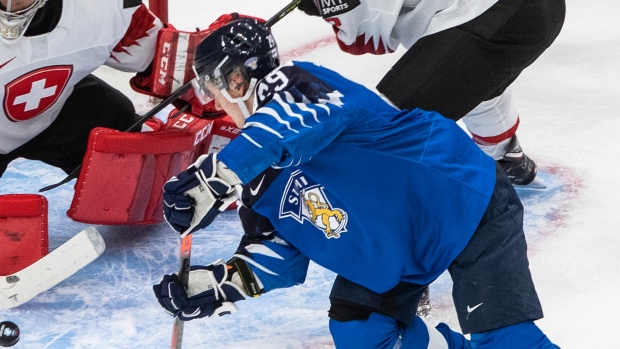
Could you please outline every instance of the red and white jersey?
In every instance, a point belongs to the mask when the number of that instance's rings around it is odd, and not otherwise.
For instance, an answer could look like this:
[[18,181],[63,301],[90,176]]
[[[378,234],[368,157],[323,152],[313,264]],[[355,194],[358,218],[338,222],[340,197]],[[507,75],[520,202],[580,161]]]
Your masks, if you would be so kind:
[[62,13],[58,24],[52,31],[41,35],[19,38],[16,42],[9,44],[0,41],[0,81],[4,87],[0,92],[3,107],[0,111],[0,154],[5,154],[22,145],[43,131],[55,120],[66,100],[73,90],[75,84],[102,65],[107,65],[124,71],[137,72],[145,70],[153,59],[157,32],[164,26],[140,1],[114,0],[68,0],[63,2]]
[[394,52],[400,44],[408,49],[421,37],[462,24],[480,15],[499,0],[315,0],[321,14],[326,21],[332,24],[339,44],[342,50],[354,54],[362,54],[366,53],[381,54]]

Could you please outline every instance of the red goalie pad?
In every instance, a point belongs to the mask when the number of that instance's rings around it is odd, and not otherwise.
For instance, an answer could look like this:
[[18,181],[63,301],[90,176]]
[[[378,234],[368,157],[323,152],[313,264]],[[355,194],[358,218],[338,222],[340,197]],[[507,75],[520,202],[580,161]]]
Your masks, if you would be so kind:
[[[162,187],[169,178],[186,169],[200,155],[206,152],[219,150],[240,132],[228,116],[211,119],[198,118],[190,114],[181,113],[168,121],[161,131],[138,133],[129,133],[103,128],[97,128],[90,132],[89,144],[80,175],[76,183],[74,197],[67,215],[77,221],[92,224],[151,224],[163,221],[162,198]],[[177,111],[173,110],[170,115],[174,115]]]
[[48,253],[48,203],[44,196],[33,194],[12,194],[8,195],[0,195],[0,276],[7,276],[25,268],[37,261]]

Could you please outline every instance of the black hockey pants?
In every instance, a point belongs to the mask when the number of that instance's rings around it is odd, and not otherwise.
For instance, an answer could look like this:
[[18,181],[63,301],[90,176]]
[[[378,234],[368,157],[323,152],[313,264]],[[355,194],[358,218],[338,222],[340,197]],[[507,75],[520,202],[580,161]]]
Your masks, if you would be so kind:
[[89,134],[94,127],[105,127],[118,130],[128,129],[136,120],[135,109],[130,99],[94,75],[89,75],[75,85],[74,90],[65,103],[58,117],[48,128],[31,140],[8,154],[0,154],[0,177],[4,173],[9,163],[15,159],[20,157],[33,160],[38,160],[61,169],[68,173],[81,164],[87,147]]
[[559,34],[565,18],[565,0],[500,0],[478,17],[461,25],[422,38],[415,43],[391,69],[379,83],[376,88],[398,107],[411,110],[417,108],[436,111],[453,120],[458,120],[482,102],[501,95],[526,67],[533,63],[551,44]]

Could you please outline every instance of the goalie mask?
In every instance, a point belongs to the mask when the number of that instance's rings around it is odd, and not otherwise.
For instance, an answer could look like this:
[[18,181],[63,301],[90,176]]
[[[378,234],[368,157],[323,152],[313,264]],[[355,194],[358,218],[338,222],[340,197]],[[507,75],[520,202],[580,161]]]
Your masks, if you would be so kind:
[[[276,42],[268,29],[254,18],[244,18],[234,20],[218,28],[203,39],[196,49],[193,66],[196,77],[192,81],[195,94],[204,105],[214,99],[212,92],[207,89],[209,85],[218,89],[232,103],[238,103],[246,118],[250,115],[244,102],[251,96],[257,81],[279,66],[279,59]],[[247,90],[244,96],[237,98],[232,98],[227,91],[230,87],[236,87],[240,75],[243,82],[247,84]],[[237,78],[235,83],[231,80],[234,74]]]
[[8,0],[6,8],[0,5],[0,38],[6,43],[12,43],[23,35],[35,14],[40,8],[44,6],[47,0],[34,0],[31,5],[19,10],[13,10],[13,0]]

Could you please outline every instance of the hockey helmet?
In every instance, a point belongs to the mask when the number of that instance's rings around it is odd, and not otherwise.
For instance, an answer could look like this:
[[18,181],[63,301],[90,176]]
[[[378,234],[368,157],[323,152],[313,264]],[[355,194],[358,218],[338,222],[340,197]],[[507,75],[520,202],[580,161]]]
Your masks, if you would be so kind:
[[8,0],[6,8],[0,5],[0,38],[7,43],[12,43],[23,35],[32,19],[37,11],[44,6],[47,0],[34,0],[30,5],[25,8],[13,11],[12,0]]
[[[257,81],[279,66],[279,57],[276,43],[269,29],[254,18],[240,18],[231,21],[214,30],[201,41],[195,51],[193,66],[196,77],[192,82],[196,96],[205,104],[212,100],[213,96],[206,87],[209,84],[222,91],[224,96],[232,102],[240,103],[249,97]],[[240,99],[232,99],[226,91],[231,83],[230,79],[233,72],[240,73],[249,84],[248,93]]]

